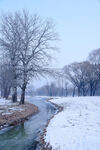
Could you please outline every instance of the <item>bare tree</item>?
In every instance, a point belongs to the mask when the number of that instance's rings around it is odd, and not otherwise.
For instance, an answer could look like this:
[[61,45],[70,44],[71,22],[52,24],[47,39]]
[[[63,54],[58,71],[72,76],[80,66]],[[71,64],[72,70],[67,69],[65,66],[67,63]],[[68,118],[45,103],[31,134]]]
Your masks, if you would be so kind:
[[9,59],[9,63],[11,67],[12,73],[12,101],[15,102],[17,101],[17,82],[18,74],[17,72],[19,59],[19,55],[21,40],[21,30],[19,22],[19,18],[17,13],[11,14],[10,13],[7,15],[5,14],[1,16],[0,34],[0,45],[2,52],[3,54],[4,52],[5,58]]
[[41,18],[36,15],[31,16],[27,11],[23,11],[22,13],[18,13],[16,12],[13,14],[4,15],[2,16],[0,34],[0,45],[2,49],[5,53],[5,56],[9,58],[10,66],[11,64],[12,74],[12,92],[13,90],[12,98],[13,102],[16,102],[17,98],[17,86],[20,86],[22,90],[21,99],[20,103],[24,105],[25,93],[25,92],[27,85],[32,77],[36,77],[42,75],[43,77],[45,73],[51,73],[50,69],[49,68],[50,62],[52,58],[52,54],[55,49],[56,49],[53,42],[57,39],[57,35],[54,28],[54,23],[53,25],[52,21],[48,20],[43,21]]
[[54,26],[52,22],[47,20],[45,22],[36,15],[30,16],[28,12],[24,11],[23,10],[22,16],[20,13],[18,14],[17,15],[19,19],[20,23],[20,27],[22,28],[21,42],[20,61],[20,71],[21,75],[20,78],[21,84],[20,86],[22,90],[21,99],[20,103],[24,104],[25,95],[25,91],[28,83],[31,78],[34,77],[38,76],[43,75],[50,72],[50,69],[47,67],[50,65],[50,61],[52,57],[52,52],[56,49],[54,48],[56,47],[52,46],[53,42],[57,39],[57,35],[54,30]]
[[1,62],[0,67],[0,82],[1,96],[7,99],[11,91],[12,83],[12,76],[11,69],[8,63]]
[[89,54],[88,59],[90,63],[91,64],[95,65],[96,71],[95,71],[99,79],[100,79],[100,48],[95,50],[94,50]]
[[89,76],[90,82],[89,81],[90,85],[90,94],[91,96],[94,95],[98,85],[100,82],[100,48],[95,50],[94,50],[89,54],[88,59],[90,63],[90,66],[88,70],[89,70],[88,74],[89,72],[88,78]]
[[68,96],[68,82],[66,80],[65,85],[65,96]]
[[89,62],[93,64],[98,64],[96,65],[100,64],[100,48],[99,48],[97,49],[96,49],[91,52],[90,53],[88,57]]
[[86,68],[85,72],[86,70],[87,83],[89,90],[89,92],[90,96],[94,96],[96,91],[97,86],[99,82],[99,78],[97,73],[97,69],[96,65],[88,63],[86,67]]
[[77,87],[78,95],[78,96],[83,95],[85,96],[86,94],[85,87],[87,83],[86,80],[85,71],[85,67],[87,64],[87,62],[83,62],[79,63],[73,63],[70,65],[64,67],[64,72],[66,76],[66,78],[73,84],[74,90],[76,86]]

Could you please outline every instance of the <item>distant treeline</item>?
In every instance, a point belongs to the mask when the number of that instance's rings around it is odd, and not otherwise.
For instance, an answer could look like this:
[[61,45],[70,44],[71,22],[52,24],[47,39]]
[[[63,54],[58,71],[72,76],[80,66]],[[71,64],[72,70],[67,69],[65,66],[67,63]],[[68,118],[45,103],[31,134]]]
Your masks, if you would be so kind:
[[81,96],[89,96],[100,95],[100,49],[95,49],[97,50],[93,50],[89,55],[87,60],[83,62],[75,62],[71,64],[64,66],[58,74],[58,76],[61,78],[58,78],[58,82],[62,84],[57,84],[57,80],[49,85],[48,84],[38,89],[37,89],[36,93],[39,95],[59,96],[76,96],[74,95]]

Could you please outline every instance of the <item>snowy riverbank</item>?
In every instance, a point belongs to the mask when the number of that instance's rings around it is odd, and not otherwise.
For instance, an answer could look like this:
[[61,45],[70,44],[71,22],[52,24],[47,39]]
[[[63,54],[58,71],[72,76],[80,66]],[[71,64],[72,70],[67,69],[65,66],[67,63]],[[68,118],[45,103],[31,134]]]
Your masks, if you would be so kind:
[[74,98],[70,97],[68,98],[60,98],[51,100],[51,102],[52,102],[60,106],[64,107],[63,111],[59,113],[53,118],[51,120],[46,130],[46,134],[44,138],[46,143],[48,144],[49,143],[53,150],[96,150],[100,150],[100,97],[76,97]]
[[3,128],[4,126],[15,125],[19,123],[24,121],[24,120],[28,119],[28,117],[32,115],[37,112],[38,112],[38,108],[34,105],[26,102],[24,105],[19,105],[19,102],[15,103],[12,103],[11,100],[0,99],[0,128]]

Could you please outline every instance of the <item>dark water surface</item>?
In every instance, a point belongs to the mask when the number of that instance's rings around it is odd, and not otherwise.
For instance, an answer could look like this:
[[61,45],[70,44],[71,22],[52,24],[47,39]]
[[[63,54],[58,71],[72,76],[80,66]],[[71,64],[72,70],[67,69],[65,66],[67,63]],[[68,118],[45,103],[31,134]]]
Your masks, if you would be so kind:
[[50,103],[46,101],[46,98],[28,97],[27,99],[32,103],[38,106],[40,112],[33,116],[27,121],[26,121],[22,124],[18,125],[14,127],[9,128],[1,130],[0,131],[0,150],[35,150],[37,145],[36,141],[39,135],[39,131],[43,130],[47,122],[47,120],[51,118],[52,116],[56,111],[55,107]]

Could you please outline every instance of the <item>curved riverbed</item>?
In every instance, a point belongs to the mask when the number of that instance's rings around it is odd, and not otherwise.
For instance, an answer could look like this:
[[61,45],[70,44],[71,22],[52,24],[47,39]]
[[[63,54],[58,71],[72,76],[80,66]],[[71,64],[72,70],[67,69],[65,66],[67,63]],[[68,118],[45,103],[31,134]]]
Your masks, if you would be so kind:
[[45,126],[49,118],[50,119],[56,111],[55,105],[54,107],[51,103],[50,103],[46,101],[46,98],[28,97],[29,102],[35,104],[37,106],[38,106],[40,112],[37,114],[33,116],[27,121],[26,121],[22,124],[18,125],[14,127],[9,128],[1,130],[0,133],[0,150],[35,150],[36,148],[37,143],[36,141],[39,135],[39,132],[44,129]]

